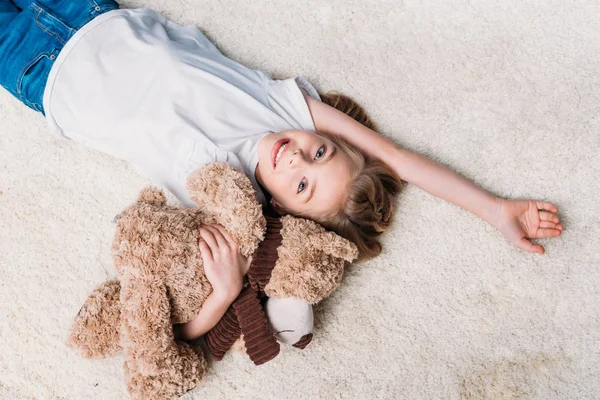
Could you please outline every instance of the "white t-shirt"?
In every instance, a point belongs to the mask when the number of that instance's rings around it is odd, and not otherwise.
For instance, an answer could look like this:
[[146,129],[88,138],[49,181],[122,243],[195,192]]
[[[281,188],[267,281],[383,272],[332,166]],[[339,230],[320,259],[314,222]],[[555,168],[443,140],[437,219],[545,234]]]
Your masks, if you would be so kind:
[[44,107],[51,131],[61,136],[78,141],[86,146],[128,161],[140,172],[157,184],[169,190],[187,206],[194,206],[184,186],[187,174],[207,163],[220,160],[241,169],[250,177],[260,203],[266,200],[255,179],[254,173],[258,160],[257,143],[265,134],[291,129],[315,131],[311,115],[300,88],[319,101],[319,96],[312,85],[300,77],[274,81],[264,72],[247,68],[226,57],[194,26],[181,26],[168,21],[154,11],[145,9],[110,11],[96,18],[79,30],[66,44],[52,67],[44,95]]

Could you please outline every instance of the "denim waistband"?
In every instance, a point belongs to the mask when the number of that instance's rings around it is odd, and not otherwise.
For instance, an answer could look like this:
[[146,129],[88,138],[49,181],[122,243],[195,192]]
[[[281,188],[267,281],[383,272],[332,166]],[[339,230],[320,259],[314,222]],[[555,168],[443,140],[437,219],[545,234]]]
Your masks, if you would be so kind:
[[0,9],[4,18],[0,18],[0,84],[27,106],[43,113],[43,94],[50,71],[59,53],[67,42],[79,29],[99,15],[120,8],[114,0],[34,0],[21,10],[15,7],[5,7]]

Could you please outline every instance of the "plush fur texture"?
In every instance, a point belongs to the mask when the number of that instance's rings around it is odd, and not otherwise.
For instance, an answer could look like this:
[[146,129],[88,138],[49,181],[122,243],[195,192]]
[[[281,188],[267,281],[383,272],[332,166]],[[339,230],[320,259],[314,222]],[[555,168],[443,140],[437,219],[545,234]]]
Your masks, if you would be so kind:
[[71,329],[71,333],[67,341],[68,346],[85,358],[98,358],[109,357],[118,354],[122,349],[120,344],[119,325],[121,311],[120,302],[120,280],[109,280],[99,285],[88,297],[86,302],[81,308]]
[[[198,228],[204,224],[218,223],[224,226],[234,238],[245,256],[253,254],[264,237],[266,222],[248,178],[227,164],[216,163],[207,166],[192,174],[188,180],[188,190],[199,208],[181,208],[168,205],[162,191],[155,188],[144,189],[136,202],[120,214],[112,249],[119,280],[106,281],[93,291],[75,319],[68,341],[69,346],[83,356],[93,358],[111,356],[123,349],[125,357],[124,369],[128,391],[134,399],[162,399],[181,395],[197,385],[206,376],[207,364],[202,352],[186,343],[174,340],[172,324],[190,321],[213,290],[205,275],[198,246]],[[283,217],[282,244],[277,250],[279,258],[269,285],[269,292],[275,297],[295,297],[314,303],[328,296],[340,283],[345,263],[357,257],[356,246],[308,220]]]
[[349,245],[349,242],[332,232],[328,232],[321,226],[312,221],[286,216],[281,219],[283,225],[282,230],[282,244],[278,249],[278,260],[272,273],[271,279],[265,288],[265,292],[269,297],[280,298],[294,297],[307,300],[311,305],[317,303],[332,293],[342,280],[344,264],[339,262],[339,260],[353,261],[358,255],[356,247]]

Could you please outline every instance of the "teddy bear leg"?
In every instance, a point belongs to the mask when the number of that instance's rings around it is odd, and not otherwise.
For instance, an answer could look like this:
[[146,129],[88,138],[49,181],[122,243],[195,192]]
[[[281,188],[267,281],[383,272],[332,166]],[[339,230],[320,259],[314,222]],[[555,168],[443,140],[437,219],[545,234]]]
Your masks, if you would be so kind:
[[109,280],[96,287],[88,297],[75,318],[67,340],[67,345],[81,356],[88,358],[98,358],[109,357],[117,354],[121,351],[119,331],[121,309],[119,300],[120,290],[120,284],[118,280]]
[[125,379],[128,391],[132,399],[147,400],[158,400],[175,398],[196,387],[202,380],[206,374],[208,367],[206,359],[200,348],[193,347],[186,343],[177,341],[176,343],[181,359],[178,366],[173,365],[171,373],[166,373],[154,375],[145,375],[139,372],[139,366],[136,362],[129,359],[125,360],[124,365]]
[[175,341],[171,322],[171,311],[166,288],[160,277],[148,276],[136,276],[137,270],[129,274],[127,270],[121,277],[121,341],[125,356],[125,376],[127,388],[133,399],[166,399],[180,396],[200,383],[207,371],[207,363],[203,354],[186,343]]

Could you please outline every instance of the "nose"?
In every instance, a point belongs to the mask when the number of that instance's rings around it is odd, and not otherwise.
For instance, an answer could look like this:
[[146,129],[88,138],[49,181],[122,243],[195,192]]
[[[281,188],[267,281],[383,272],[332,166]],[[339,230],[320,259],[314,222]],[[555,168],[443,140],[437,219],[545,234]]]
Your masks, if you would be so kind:
[[298,167],[304,164],[305,160],[304,154],[300,149],[296,149],[290,156],[289,162],[289,166],[293,168]]

